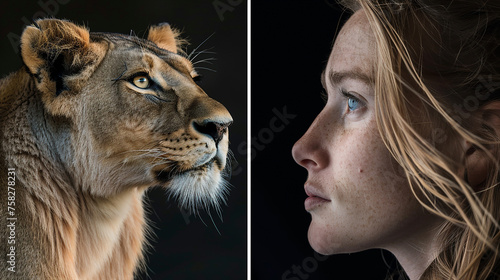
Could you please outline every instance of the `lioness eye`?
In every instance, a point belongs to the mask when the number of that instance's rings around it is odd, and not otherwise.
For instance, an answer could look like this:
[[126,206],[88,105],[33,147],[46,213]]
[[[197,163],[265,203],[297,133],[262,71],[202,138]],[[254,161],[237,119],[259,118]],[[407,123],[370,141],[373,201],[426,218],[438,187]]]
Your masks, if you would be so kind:
[[146,76],[138,76],[133,78],[132,82],[135,86],[139,88],[144,89],[148,88],[150,85],[150,81],[148,77]]

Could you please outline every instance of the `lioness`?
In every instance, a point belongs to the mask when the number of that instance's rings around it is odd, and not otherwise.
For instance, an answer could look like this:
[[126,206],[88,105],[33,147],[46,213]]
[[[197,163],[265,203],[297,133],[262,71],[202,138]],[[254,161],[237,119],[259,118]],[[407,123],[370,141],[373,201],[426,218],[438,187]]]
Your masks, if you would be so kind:
[[165,186],[182,205],[191,209],[217,207],[227,190],[223,176],[228,150],[228,127],[233,120],[225,107],[209,97],[195,82],[198,76],[188,58],[180,52],[178,33],[167,24],[150,27],[147,39],[117,34],[90,32],[85,28],[63,20],[43,19],[26,28],[21,37],[21,51],[24,67],[0,81],[0,224],[2,264],[0,279],[132,279],[136,269],[141,263],[147,225],[144,216],[142,197],[149,186]]

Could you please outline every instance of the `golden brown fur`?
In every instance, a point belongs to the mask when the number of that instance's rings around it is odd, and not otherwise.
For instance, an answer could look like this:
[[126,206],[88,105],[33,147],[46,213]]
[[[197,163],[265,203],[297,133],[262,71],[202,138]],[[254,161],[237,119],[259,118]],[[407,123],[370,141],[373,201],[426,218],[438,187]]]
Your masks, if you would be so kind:
[[[8,168],[15,169],[15,195],[14,216],[8,216],[6,205],[10,195],[5,187],[0,191],[1,211],[0,249],[4,257],[15,246],[15,272],[9,271],[7,261],[2,261],[0,279],[131,279],[141,261],[147,225],[143,215],[142,195],[149,186],[163,186],[170,190],[183,206],[195,210],[199,206],[217,208],[225,193],[225,183],[222,177],[228,150],[228,126],[233,119],[221,104],[207,96],[193,80],[197,75],[190,61],[179,54],[177,33],[165,24],[150,28],[148,40],[118,34],[90,33],[87,29],[63,20],[37,20],[35,25],[26,28],[21,39],[21,50],[24,67],[0,81],[0,184],[5,185],[8,180]],[[15,217],[15,244],[8,244],[8,237],[11,231],[7,226],[7,217]]]

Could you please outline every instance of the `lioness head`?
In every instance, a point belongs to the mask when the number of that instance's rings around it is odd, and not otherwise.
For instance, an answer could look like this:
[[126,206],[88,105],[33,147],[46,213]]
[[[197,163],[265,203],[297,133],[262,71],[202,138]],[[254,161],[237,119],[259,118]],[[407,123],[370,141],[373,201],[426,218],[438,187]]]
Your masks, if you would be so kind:
[[151,27],[147,40],[133,36],[105,33],[91,33],[85,28],[66,21],[46,19],[26,28],[21,39],[21,51],[24,64],[34,78],[44,109],[44,114],[51,119],[53,134],[57,144],[55,149],[76,186],[93,195],[107,197],[133,187],[144,187],[158,185],[167,187],[183,206],[195,209],[199,206],[217,206],[226,191],[226,184],[223,178],[228,150],[228,127],[233,120],[224,106],[209,97],[194,81],[199,77],[190,61],[179,49],[180,42],[175,31],[167,24]]

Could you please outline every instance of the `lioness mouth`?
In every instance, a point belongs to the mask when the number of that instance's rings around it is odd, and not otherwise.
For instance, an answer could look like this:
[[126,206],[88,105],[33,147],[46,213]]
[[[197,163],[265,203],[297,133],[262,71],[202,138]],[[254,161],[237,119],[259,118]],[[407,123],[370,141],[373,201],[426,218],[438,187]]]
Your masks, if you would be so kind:
[[216,157],[214,157],[206,163],[196,167],[179,171],[180,170],[175,170],[175,168],[172,169],[174,170],[164,170],[156,171],[156,179],[161,182],[163,183],[167,183],[171,181],[174,177],[184,174],[192,172],[200,171],[204,171],[211,166],[212,166],[212,164],[216,162]]

